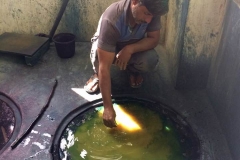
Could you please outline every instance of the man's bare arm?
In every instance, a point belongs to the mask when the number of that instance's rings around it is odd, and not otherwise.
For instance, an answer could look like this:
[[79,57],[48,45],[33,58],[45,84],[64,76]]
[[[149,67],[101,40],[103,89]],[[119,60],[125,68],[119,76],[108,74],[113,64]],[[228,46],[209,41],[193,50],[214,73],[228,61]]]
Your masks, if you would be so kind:
[[110,69],[114,59],[115,55],[115,53],[105,51],[99,48],[98,49],[99,68],[98,74],[100,90],[102,94],[104,108],[103,119],[104,124],[108,127],[115,127],[116,125],[115,119],[116,115],[116,114],[113,108],[111,97],[111,84]]
[[131,48],[132,53],[135,53],[148,50],[151,49],[152,49],[157,46],[157,45],[159,41],[160,35],[160,31],[158,30],[159,31],[147,32],[147,36],[141,40],[133,44],[128,45],[127,47]]
[[126,68],[126,66],[132,54],[139,52],[144,51],[151,49],[152,49],[157,46],[157,45],[159,41],[160,33],[159,29],[158,31],[150,32],[147,33],[147,37],[146,37],[139,41],[135,43],[126,46],[116,55],[117,61],[115,62],[116,66],[117,64],[121,70],[125,70]]

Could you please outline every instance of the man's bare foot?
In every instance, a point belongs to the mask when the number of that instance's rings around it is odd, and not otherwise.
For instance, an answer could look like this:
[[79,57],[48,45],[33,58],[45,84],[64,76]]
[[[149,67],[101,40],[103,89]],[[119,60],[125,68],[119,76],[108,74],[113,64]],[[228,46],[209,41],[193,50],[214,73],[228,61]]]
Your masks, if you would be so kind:
[[141,86],[143,82],[143,78],[141,74],[139,73],[130,73],[129,79],[131,87],[133,88],[137,88],[141,87]]
[[91,94],[97,92],[99,88],[99,81],[98,76],[95,72],[95,74],[90,77],[90,78],[86,83],[84,87],[84,89],[86,92]]

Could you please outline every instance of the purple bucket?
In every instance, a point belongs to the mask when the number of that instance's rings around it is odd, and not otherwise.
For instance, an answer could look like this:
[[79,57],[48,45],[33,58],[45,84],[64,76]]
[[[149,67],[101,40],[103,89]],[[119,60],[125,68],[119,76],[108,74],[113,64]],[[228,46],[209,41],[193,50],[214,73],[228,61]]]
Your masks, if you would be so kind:
[[62,58],[71,58],[75,53],[75,35],[74,35],[70,33],[58,33],[60,34],[56,34],[53,38],[53,42],[55,42],[55,46],[57,51],[58,56]]

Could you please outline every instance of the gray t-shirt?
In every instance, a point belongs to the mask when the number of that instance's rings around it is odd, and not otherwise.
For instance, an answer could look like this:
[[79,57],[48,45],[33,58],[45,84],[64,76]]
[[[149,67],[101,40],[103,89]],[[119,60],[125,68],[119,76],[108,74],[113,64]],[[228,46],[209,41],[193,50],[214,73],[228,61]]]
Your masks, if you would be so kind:
[[115,52],[116,48],[123,48],[125,45],[134,43],[144,38],[146,32],[156,31],[160,29],[161,25],[160,24],[160,16],[153,17],[151,22],[149,24],[145,23],[136,25],[133,30],[131,30],[128,24],[127,14],[131,0],[121,0],[110,5],[105,11],[102,15],[99,21],[97,31],[94,36],[98,38],[98,47],[106,51],[111,52]]

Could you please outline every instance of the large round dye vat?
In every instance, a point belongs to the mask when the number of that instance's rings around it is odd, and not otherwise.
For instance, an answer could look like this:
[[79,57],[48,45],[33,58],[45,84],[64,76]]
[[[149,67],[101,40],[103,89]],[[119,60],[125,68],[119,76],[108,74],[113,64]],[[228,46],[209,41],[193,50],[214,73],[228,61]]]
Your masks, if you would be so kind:
[[169,107],[161,103],[144,99],[129,97],[114,97],[113,101],[117,116],[118,127],[111,129],[104,126],[102,120],[103,105],[101,99],[85,104],[79,107],[66,116],[60,125],[54,137],[52,148],[52,153],[53,159],[83,159],[120,160],[144,159],[159,160],[196,160],[200,159],[200,143],[197,136],[187,122],[175,111]]
[[7,95],[1,92],[0,93],[0,155],[3,153],[6,148],[8,148],[15,139],[16,138],[21,126],[21,114],[19,108],[15,102]]

